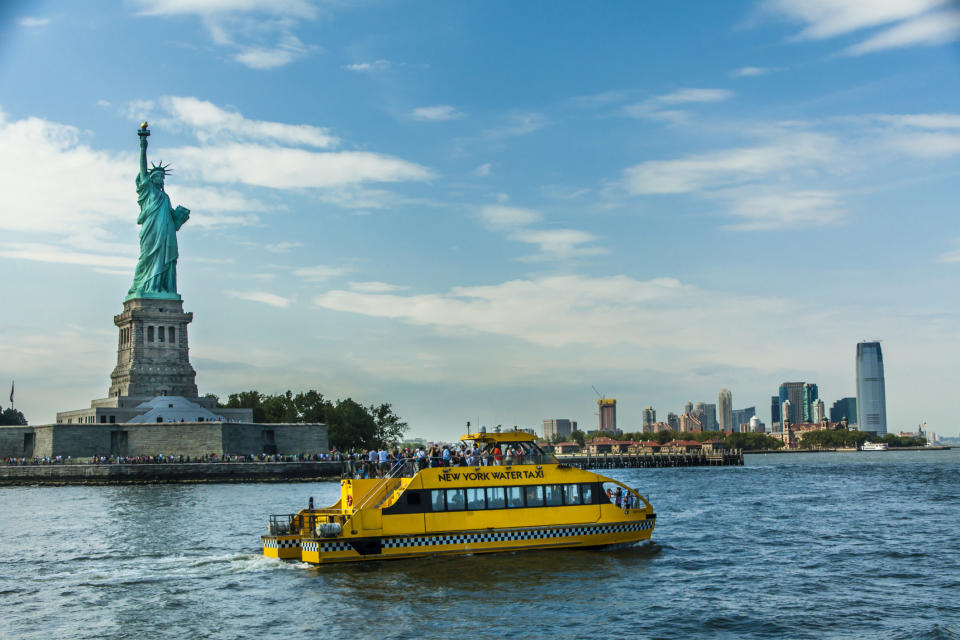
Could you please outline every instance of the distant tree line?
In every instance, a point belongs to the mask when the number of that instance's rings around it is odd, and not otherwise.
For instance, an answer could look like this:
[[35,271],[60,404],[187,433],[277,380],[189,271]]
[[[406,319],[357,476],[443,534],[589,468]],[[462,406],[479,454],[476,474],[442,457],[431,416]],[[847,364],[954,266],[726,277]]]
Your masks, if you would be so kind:
[[391,404],[370,405],[366,407],[349,398],[332,401],[316,390],[294,393],[289,390],[282,394],[270,395],[253,390],[229,394],[226,404],[218,402],[220,408],[248,408],[253,410],[253,420],[257,423],[323,423],[327,425],[329,442],[339,450],[363,449],[391,446],[401,441],[408,428],[407,423],[394,413]]
[[26,419],[22,412],[11,407],[4,410],[0,406],[0,425],[5,426],[11,426],[26,425],[28,424]]
[[890,447],[909,447],[926,445],[926,439],[921,437],[903,437],[888,433],[879,438],[862,431],[850,430],[825,430],[821,431],[808,432],[799,443],[802,448],[851,448],[860,446],[867,441],[884,442]]

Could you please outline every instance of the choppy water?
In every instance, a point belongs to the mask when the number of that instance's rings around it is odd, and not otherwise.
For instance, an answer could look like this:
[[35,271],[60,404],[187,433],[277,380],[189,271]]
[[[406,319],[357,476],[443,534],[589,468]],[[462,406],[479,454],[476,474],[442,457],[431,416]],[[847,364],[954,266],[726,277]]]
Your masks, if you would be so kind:
[[552,551],[399,561],[319,568],[267,559],[260,554],[259,539],[269,513],[296,511],[312,494],[320,505],[334,500],[334,483],[298,484],[29,488],[0,488],[0,638],[309,638],[556,637],[901,638],[960,639],[960,449],[944,452],[896,452],[747,456],[745,467],[623,470],[611,474],[648,494],[659,515],[652,543],[615,551]]

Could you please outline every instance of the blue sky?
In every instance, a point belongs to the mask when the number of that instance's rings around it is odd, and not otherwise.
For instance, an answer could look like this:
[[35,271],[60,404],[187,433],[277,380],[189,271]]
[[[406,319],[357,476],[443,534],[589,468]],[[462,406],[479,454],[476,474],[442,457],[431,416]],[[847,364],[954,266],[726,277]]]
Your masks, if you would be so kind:
[[618,426],[639,430],[643,406],[654,405],[661,420],[688,400],[714,402],[721,387],[732,390],[735,409],[755,404],[764,422],[780,381],[816,381],[826,404],[855,393],[854,344],[862,339],[883,339],[890,431],[911,430],[921,421],[944,436],[959,431],[951,401],[957,384],[960,154],[960,7],[944,0],[764,0],[716,3],[315,2],[308,0],[130,0],[115,3],[13,2],[0,7],[0,291],[7,304],[0,320],[0,376],[17,380],[17,406],[36,424],[105,395],[116,356],[112,315],[120,312],[137,254],[137,122],[151,121],[150,159],[173,163],[166,190],[193,215],[180,232],[179,286],[187,309],[196,313],[189,338],[201,393],[318,388],[330,397],[392,403],[416,436],[453,438],[466,423],[538,426],[543,418],[566,417],[596,425],[594,386],[618,401]]

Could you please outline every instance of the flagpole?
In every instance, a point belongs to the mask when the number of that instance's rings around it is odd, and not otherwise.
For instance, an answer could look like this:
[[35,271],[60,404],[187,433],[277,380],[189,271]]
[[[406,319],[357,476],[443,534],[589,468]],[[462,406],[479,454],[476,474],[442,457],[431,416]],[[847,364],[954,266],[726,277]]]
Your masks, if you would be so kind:
[[12,380],[11,384],[10,401],[11,405],[11,409],[15,409],[14,402],[14,401],[15,380]]

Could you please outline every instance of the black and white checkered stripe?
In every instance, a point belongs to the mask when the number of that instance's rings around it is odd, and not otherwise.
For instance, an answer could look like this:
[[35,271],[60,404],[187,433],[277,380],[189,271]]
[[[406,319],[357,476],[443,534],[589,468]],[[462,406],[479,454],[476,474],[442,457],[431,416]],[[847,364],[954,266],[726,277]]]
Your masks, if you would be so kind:
[[262,545],[266,548],[278,549],[289,548],[295,548],[300,546],[300,543],[298,539],[281,540],[275,539],[265,538]]
[[317,552],[319,549],[319,543],[315,542],[307,541],[303,541],[301,545],[302,551],[307,552]]
[[345,542],[324,542],[320,544],[320,551],[325,553],[328,552],[341,551],[345,551],[353,549],[353,547],[349,543]]
[[635,522],[605,525],[596,525],[559,528],[515,530],[492,532],[428,536],[396,537],[382,539],[382,548],[392,548],[483,543],[493,542],[544,539],[613,533],[651,529],[654,524],[653,519]]

